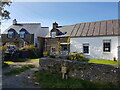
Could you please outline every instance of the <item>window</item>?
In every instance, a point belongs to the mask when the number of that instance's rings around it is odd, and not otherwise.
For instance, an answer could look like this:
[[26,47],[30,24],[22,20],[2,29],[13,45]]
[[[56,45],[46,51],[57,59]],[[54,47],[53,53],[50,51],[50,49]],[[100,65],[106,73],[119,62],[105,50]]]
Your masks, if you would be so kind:
[[25,36],[25,31],[20,31],[20,38],[24,38]]
[[52,32],[52,38],[55,38],[56,34],[56,32]]
[[63,45],[62,47],[62,51],[68,51],[67,45]]
[[56,52],[55,47],[51,47],[51,52],[55,52],[55,50]]
[[8,31],[8,38],[13,38],[14,31],[13,33],[13,31]]
[[89,54],[89,44],[83,44],[83,53],[85,54]]
[[104,40],[103,43],[103,52],[110,52],[111,50],[111,40]]

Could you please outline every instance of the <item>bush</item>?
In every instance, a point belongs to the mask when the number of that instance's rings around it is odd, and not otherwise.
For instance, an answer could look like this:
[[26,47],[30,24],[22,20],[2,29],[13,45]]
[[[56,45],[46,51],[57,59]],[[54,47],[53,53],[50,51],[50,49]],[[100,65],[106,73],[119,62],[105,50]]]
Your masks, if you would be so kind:
[[1,46],[0,48],[0,52],[1,50],[2,52],[6,50],[6,46]]
[[44,57],[50,56],[48,55],[50,54],[46,51],[43,52]]
[[66,56],[66,59],[79,61],[83,61],[86,62],[90,60],[86,58],[84,54],[80,53],[75,53],[73,54],[72,52],[72,55]]
[[56,55],[50,55],[47,57],[52,58],[56,58]]
[[25,50],[29,52],[28,53],[29,58],[34,58],[38,57],[37,51],[38,52],[34,45],[27,45],[25,46],[24,47],[19,49],[21,51]]

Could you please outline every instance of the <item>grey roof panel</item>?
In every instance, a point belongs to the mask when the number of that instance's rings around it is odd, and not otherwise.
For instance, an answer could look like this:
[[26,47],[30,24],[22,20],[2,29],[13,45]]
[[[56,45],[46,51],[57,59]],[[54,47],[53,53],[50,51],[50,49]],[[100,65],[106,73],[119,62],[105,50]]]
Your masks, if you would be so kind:
[[118,20],[113,20],[113,25],[114,31],[114,35],[117,35],[118,33],[118,31],[119,27],[118,29],[119,23],[118,25]]
[[58,28],[61,32],[65,33],[63,32],[67,32],[67,34],[69,37],[74,27],[74,25],[69,25],[71,26],[63,26],[59,28]]
[[95,22],[91,23],[90,22],[90,26],[88,31],[87,36],[92,36],[95,28]]
[[101,22],[100,32],[99,35],[106,35],[107,33],[107,29],[106,28],[107,24],[106,26],[106,21],[102,21],[104,22]]
[[75,25],[75,27],[71,35],[72,36],[76,36],[76,32],[78,31],[80,24],[76,24],[78,25]]
[[81,36],[83,29],[85,25],[83,22],[81,25],[80,23],[80,26],[76,34],[76,36]]
[[86,36],[89,28],[90,23],[86,23],[81,36]]
[[112,20],[108,21],[107,22],[107,35],[113,35],[114,31],[113,33],[113,25]]
[[99,35],[100,23],[101,22],[97,22],[95,25],[95,30],[94,28],[93,36]]

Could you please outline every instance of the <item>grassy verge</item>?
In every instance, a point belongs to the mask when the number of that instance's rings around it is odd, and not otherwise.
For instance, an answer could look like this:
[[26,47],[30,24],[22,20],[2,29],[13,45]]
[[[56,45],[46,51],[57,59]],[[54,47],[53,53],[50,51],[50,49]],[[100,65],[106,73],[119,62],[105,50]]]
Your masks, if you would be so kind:
[[36,59],[30,59],[27,61],[31,62],[35,62],[41,60],[38,58]]
[[10,61],[4,61],[4,63],[10,65],[14,64],[14,62]]
[[11,70],[5,73],[5,75],[13,75],[18,74],[31,68],[34,68],[36,66],[34,65],[24,65],[24,66]]
[[35,59],[21,58],[23,59],[19,59],[10,61],[4,61],[4,63],[11,65],[15,63],[13,62],[27,62],[25,61],[31,62],[35,62],[41,60],[39,58]]
[[113,85],[110,83],[103,84],[95,83],[85,80],[77,79],[69,79],[71,78],[67,79],[61,79],[61,75],[59,74],[52,73],[48,72],[38,71],[35,73],[35,82],[41,83],[39,85],[39,87],[44,88],[112,88],[116,90],[117,88],[119,90],[120,88],[120,87],[119,87],[115,85]]
[[120,62],[108,60],[104,60],[96,59],[89,59],[89,61],[87,62],[92,63],[104,64],[109,65],[120,65]]

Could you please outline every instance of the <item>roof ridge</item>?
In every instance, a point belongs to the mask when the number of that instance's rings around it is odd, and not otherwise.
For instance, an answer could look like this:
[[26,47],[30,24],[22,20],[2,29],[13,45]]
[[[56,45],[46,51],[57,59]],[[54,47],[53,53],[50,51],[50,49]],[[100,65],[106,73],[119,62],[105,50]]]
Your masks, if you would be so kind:
[[40,24],[42,23],[36,22],[19,22],[16,24]]

